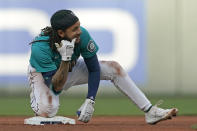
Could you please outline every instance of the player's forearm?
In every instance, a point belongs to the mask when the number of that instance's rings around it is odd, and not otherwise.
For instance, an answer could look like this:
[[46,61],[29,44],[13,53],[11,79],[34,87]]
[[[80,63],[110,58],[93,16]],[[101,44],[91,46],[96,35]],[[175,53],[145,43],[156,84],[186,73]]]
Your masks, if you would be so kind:
[[52,84],[53,90],[57,91],[55,92],[60,92],[62,90],[65,83],[66,82],[69,69],[70,62],[73,52],[75,42],[76,38],[74,38],[71,42],[66,40],[63,40],[59,43],[55,43],[55,45],[57,49],[58,52],[60,53],[62,61],[59,68],[55,74],[52,79]]
[[88,91],[87,98],[89,98],[93,100],[95,99],[99,86],[100,80],[100,68],[98,60],[97,55],[93,56],[94,57],[84,59],[87,67],[88,69],[89,74],[88,79]]
[[69,68],[69,61],[62,61],[59,68],[55,74],[52,79],[52,83],[54,87],[54,89],[57,93],[58,92],[62,90],[65,83],[67,79]]

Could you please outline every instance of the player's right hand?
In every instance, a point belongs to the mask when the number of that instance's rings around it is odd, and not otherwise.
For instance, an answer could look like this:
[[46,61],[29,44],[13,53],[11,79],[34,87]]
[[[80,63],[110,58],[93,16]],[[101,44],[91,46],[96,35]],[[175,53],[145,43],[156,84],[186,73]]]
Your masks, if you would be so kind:
[[76,39],[76,38],[71,41],[71,42],[66,40],[62,40],[60,44],[56,43],[55,42],[55,46],[57,47],[57,49],[61,56],[63,61],[70,61],[73,53],[75,43]]
[[91,118],[93,114],[94,110],[94,106],[95,102],[94,101],[90,99],[86,99],[85,101],[79,109],[78,108],[77,114],[78,116],[78,120],[84,122],[85,123],[89,122],[89,121]]

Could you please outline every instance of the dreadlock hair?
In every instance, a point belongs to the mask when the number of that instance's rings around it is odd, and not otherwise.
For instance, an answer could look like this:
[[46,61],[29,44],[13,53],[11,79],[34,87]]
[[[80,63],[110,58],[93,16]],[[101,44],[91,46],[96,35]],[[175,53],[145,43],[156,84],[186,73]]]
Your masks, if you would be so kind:
[[40,35],[43,36],[49,36],[49,40],[48,41],[50,45],[50,47],[53,51],[57,51],[57,49],[54,43],[60,43],[61,41],[61,39],[56,30],[53,30],[53,28],[48,26],[46,27],[41,30],[41,31],[44,33]]
[[42,29],[41,30],[41,34],[38,36],[49,36],[49,40],[34,40],[30,43],[28,44],[30,45],[36,42],[49,42],[50,47],[53,51],[57,51],[57,49],[54,43],[60,43],[61,42],[61,38],[58,36],[57,31],[53,30],[53,28],[49,26],[46,27]]

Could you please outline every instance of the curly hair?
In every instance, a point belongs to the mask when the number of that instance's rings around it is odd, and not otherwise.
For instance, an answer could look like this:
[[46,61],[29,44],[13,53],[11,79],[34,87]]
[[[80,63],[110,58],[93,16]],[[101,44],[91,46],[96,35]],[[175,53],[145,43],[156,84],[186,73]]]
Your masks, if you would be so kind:
[[51,49],[56,51],[57,50],[55,44],[53,43],[60,43],[62,39],[61,39],[56,30],[53,30],[53,28],[48,26],[46,27],[41,30],[43,33],[41,36],[43,35],[44,36],[49,36],[49,42]]
[[36,42],[49,42],[50,47],[53,51],[57,51],[57,49],[54,43],[60,43],[61,41],[61,39],[58,35],[57,31],[55,30],[53,30],[53,28],[49,26],[46,27],[42,29],[41,30],[42,34],[41,32],[40,36],[49,36],[49,40],[34,40],[30,43],[28,44],[32,44]]

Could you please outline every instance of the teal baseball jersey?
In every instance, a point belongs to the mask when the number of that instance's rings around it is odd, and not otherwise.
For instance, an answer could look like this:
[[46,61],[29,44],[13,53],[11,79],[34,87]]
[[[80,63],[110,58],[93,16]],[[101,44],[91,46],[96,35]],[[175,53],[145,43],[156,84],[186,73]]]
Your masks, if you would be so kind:
[[[37,72],[48,72],[59,68],[61,61],[61,55],[57,52],[51,50],[53,49],[51,49],[48,41],[46,40],[49,40],[49,36],[37,36],[34,41],[43,40],[45,41],[41,41],[33,43],[31,47],[31,51],[30,62],[31,66],[35,68]],[[97,52],[99,48],[88,32],[85,28],[81,27],[80,28],[82,32],[80,36],[80,43],[77,43],[74,49],[74,52],[72,56],[72,60],[76,60],[78,59],[80,55],[84,58],[88,58],[94,56]]]

